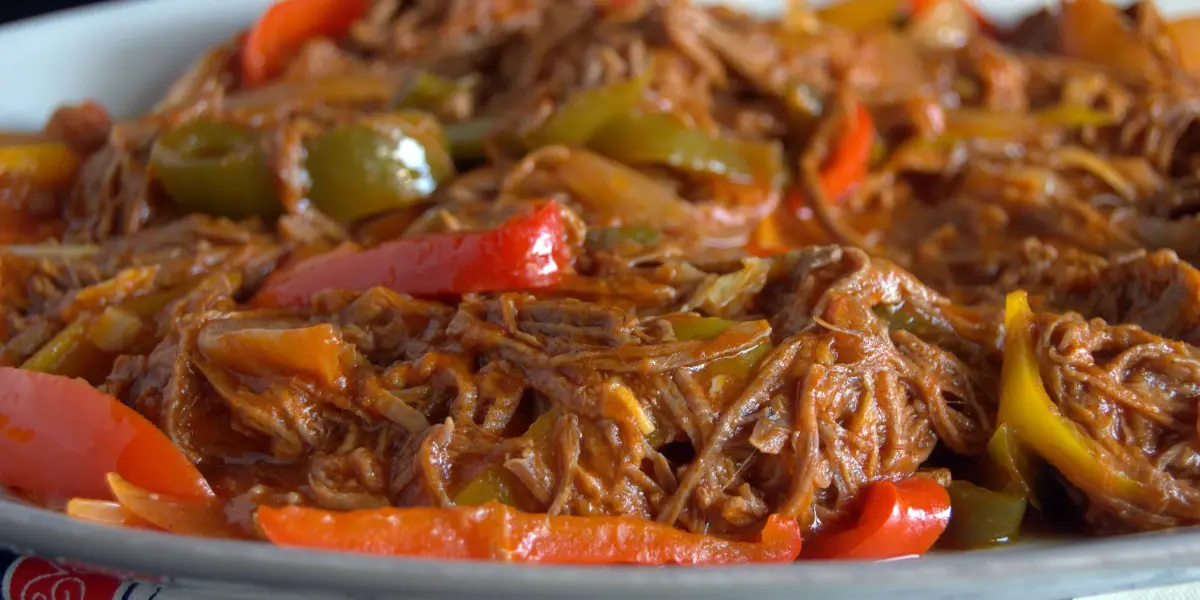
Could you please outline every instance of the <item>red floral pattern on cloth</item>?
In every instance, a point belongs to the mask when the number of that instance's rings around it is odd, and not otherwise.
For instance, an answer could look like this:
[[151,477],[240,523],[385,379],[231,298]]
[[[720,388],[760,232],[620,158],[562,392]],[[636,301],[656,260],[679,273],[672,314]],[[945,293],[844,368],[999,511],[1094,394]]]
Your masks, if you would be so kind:
[[143,584],[110,574],[51,561],[38,557],[21,555],[0,550],[0,600],[130,600],[144,595],[135,593]]

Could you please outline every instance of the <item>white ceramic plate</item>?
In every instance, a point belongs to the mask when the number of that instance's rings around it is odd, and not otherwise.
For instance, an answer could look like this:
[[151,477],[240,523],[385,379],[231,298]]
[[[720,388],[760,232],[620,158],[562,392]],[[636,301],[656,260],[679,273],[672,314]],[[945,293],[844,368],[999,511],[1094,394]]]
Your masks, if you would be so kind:
[[[394,559],[285,549],[259,543],[222,542],[88,525],[53,513],[0,500],[0,545],[43,555],[186,580],[231,584],[268,595],[322,592],[353,598],[384,597],[402,593],[408,598],[502,597],[507,598],[772,598],[994,598],[1021,596],[1023,600],[1058,599],[1200,579],[1200,531],[1192,530],[966,553],[940,554],[915,560],[886,563],[798,563],[790,565],[713,568],[562,568]],[[0,28],[0,129],[37,129],[57,104],[95,98],[119,115],[131,115],[150,106],[194,57],[252,21],[270,0],[127,0],[49,16]],[[1001,23],[1044,4],[1038,0],[976,0],[976,4]],[[1200,8],[1187,0],[1159,0],[1170,15]],[[725,1],[763,12],[776,10],[780,1]]]

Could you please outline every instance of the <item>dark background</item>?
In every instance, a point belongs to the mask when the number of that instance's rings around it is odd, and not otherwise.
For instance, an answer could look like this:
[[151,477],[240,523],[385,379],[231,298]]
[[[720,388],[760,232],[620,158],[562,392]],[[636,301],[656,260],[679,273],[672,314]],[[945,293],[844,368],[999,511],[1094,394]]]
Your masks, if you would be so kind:
[[17,0],[0,2],[0,23],[33,16],[47,12],[89,4],[98,3],[94,0],[90,1],[70,0]]

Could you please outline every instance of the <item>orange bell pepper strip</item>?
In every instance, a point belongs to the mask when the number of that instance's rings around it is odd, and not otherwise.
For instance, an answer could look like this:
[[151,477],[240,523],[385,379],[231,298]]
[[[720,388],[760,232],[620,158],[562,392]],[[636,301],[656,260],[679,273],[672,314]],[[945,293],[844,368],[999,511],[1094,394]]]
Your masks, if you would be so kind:
[[524,513],[492,501],[481,506],[446,508],[388,508],[347,512],[336,512],[300,507],[275,508],[263,506],[257,510],[258,523],[268,540],[280,545],[398,556],[453,559],[486,559],[526,563],[579,564],[676,564],[701,565],[761,562],[791,562],[801,550],[801,532],[797,521],[773,514],[762,529],[760,542],[738,542],[687,532],[648,520],[626,517],[558,516]]
[[565,241],[565,230],[557,203],[550,203],[531,214],[514,217],[495,230],[421,236],[392,241],[361,251],[345,249],[305,260],[272,278],[252,301],[257,306],[304,306],[314,294],[325,289],[364,290],[380,286],[415,296],[438,296],[470,293],[527,290],[555,286],[571,269],[571,253]]
[[1174,42],[1177,50],[1180,63],[1184,70],[1194,75],[1200,75],[1200,16],[1175,20],[1166,24],[1166,30]]
[[288,60],[298,52],[305,42],[317,36],[340,37],[366,12],[370,5],[370,0],[284,0],[271,6],[243,38],[240,55],[242,81],[245,86],[254,86],[262,84],[283,70]]
[[1063,0],[1058,21],[1060,52],[1066,56],[1098,64],[1121,76],[1134,79],[1158,79],[1162,77],[1161,65],[1149,42],[1143,39],[1127,24],[1120,8],[1103,0]]
[[197,469],[160,430],[135,411],[81,381],[65,377],[8,367],[0,367],[0,483],[50,498],[73,498],[112,499],[106,475],[115,471],[139,486],[157,493],[190,498],[211,496],[212,492]]
[[818,537],[806,544],[804,558],[878,560],[920,555],[929,550],[946,528],[950,517],[950,498],[946,489],[931,479],[913,477],[899,482],[877,481],[867,487],[858,521],[851,529]]
[[81,164],[81,159],[67,144],[57,141],[46,140],[15,144],[0,144],[0,177],[29,181],[35,186],[41,188],[61,188],[69,184]]

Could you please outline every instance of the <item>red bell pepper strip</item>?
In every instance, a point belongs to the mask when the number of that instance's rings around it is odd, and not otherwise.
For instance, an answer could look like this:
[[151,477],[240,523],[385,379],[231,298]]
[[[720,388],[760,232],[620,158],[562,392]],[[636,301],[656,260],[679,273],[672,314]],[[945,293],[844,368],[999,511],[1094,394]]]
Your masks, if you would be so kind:
[[362,290],[380,286],[415,296],[432,296],[499,291],[515,291],[549,287],[558,283],[571,269],[571,254],[564,241],[564,228],[557,203],[549,203],[532,214],[512,218],[495,230],[421,236],[393,241],[362,251],[345,250],[308,259],[272,278],[254,299],[255,306],[304,306],[314,294],[325,289]]
[[797,521],[773,514],[762,529],[760,542],[738,542],[687,532],[648,520],[626,517],[554,516],[524,513],[494,501],[481,506],[446,508],[388,508],[347,512],[336,512],[300,507],[275,508],[259,507],[256,517],[265,536],[275,544],[396,556],[454,559],[487,559],[527,563],[586,564],[722,564],[756,562],[790,562],[798,556],[801,546],[801,532]]
[[946,489],[931,479],[915,477],[898,482],[880,481],[871,484],[866,490],[861,512],[857,523],[853,528],[817,538],[806,544],[804,558],[877,560],[919,555],[931,548],[948,524],[950,515],[950,498]]
[[260,85],[276,75],[285,67],[288,60],[297,53],[306,41],[317,36],[341,37],[370,7],[370,0],[283,0],[270,7],[243,39],[240,54],[242,81],[245,86]]
[[[959,0],[973,17],[977,23],[979,28],[979,32],[989,36],[994,36],[998,31],[996,27],[987,17],[982,14],[971,0]],[[933,6],[938,0],[909,0],[909,11],[911,15],[916,15]]]
[[152,492],[187,498],[208,497],[213,493],[196,468],[163,433],[138,413],[80,380],[8,367],[0,367],[0,483],[52,498],[73,498],[112,499],[106,476],[112,471]]
[[[872,144],[875,134],[875,128],[869,111],[860,103],[856,102],[849,115],[851,119],[844,124],[842,137],[838,140],[820,173],[820,186],[827,200],[834,204],[840,202],[848,192],[867,175]],[[810,210],[805,204],[804,195],[789,192],[785,200],[789,210],[799,218],[804,219]]]

